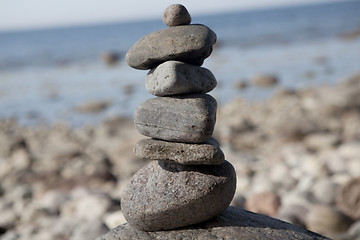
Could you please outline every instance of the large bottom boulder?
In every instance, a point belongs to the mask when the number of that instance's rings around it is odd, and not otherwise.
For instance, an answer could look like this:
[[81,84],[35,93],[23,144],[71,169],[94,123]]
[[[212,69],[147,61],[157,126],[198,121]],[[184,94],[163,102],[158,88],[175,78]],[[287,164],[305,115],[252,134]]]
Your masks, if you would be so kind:
[[145,240],[160,240],[171,239],[175,240],[186,239],[205,239],[209,240],[222,239],[236,239],[249,240],[278,239],[297,240],[301,239],[308,240],[313,239],[311,240],[330,239],[293,225],[264,215],[258,214],[242,209],[233,207],[229,207],[227,210],[214,218],[206,222],[174,230],[149,232],[142,231],[132,228],[128,223],[118,226],[96,240],[117,240],[130,239],[134,240],[138,239]]

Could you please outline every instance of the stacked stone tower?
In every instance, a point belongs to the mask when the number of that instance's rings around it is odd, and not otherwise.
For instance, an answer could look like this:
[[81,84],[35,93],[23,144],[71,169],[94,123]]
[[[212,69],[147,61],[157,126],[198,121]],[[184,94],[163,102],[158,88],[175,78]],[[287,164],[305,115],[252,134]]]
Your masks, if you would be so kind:
[[143,135],[149,137],[138,142],[134,148],[136,156],[153,161],[135,174],[123,193],[122,202],[122,208],[125,218],[132,227],[144,231],[152,231],[172,229],[203,222],[212,218],[227,209],[234,195],[236,186],[236,176],[233,166],[224,159],[224,155],[217,142],[212,136],[216,119],[216,112],[217,104],[215,99],[207,93],[214,89],[217,83],[215,77],[208,69],[201,67],[204,61],[212,52],[212,48],[216,41],[216,34],[205,25],[190,25],[191,18],[187,10],[180,4],[168,6],[163,15],[163,22],[170,27],[150,34],[135,43],[125,56],[129,65],[135,69],[150,70],[146,78],[146,89],[152,94],[156,96],[140,104],[136,110],[134,122],[138,131]]

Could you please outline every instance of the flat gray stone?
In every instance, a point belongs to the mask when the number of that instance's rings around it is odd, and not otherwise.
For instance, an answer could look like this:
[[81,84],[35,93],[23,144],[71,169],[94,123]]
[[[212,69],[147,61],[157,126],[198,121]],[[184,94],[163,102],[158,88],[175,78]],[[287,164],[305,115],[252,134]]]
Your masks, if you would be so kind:
[[234,195],[236,187],[236,174],[232,165],[226,161],[222,164],[216,165],[189,166],[167,161],[153,161],[146,166],[138,171],[124,190],[121,201],[121,207],[126,221],[135,228],[146,231],[151,231],[171,229],[202,222],[212,218],[225,210],[229,205]]
[[195,239],[217,240],[222,239],[262,240],[266,239],[309,240],[317,240],[330,239],[296,226],[264,215],[258,214],[238,208],[230,207],[228,209],[209,221],[179,229],[166,231],[147,232],[138,230],[132,227],[128,223],[116,227],[97,240],[123,240],[127,239],[138,240],[163,240],[170,239],[174,240]]
[[151,69],[164,62],[170,60],[175,60],[201,66],[203,62],[212,52],[213,45],[216,41],[216,34],[209,28],[203,25],[185,25],[181,26],[177,26],[160,30],[152,33],[144,37],[133,45],[126,55],[126,62],[133,68],[142,70]]
[[146,80],[146,89],[152,94],[156,96],[165,96],[186,94],[197,93],[206,93],[212,90],[216,87],[217,83],[215,76],[211,72],[211,71],[205,68],[177,61],[166,61],[150,71],[147,75]]
[[136,143],[134,148],[134,152],[137,157],[150,160],[154,160],[173,161],[181,164],[190,165],[215,165],[223,163],[225,159],[223,153],[219,147],[218,142],[214,138],[210,138],[207,142],[200,144],[192,144],[173,142],[169,142],[161,140],[151,139],[143,139]]
[[202,143],[211,138],[216,120],[216,112],[217,104],[214,98],[207,94],[202,94],[200,95],[192,95],[168,97],[160,97],[149,99],[139,105],[135,111],[134,122],[136,127],[140,134],[150,137],[170,141],[192,143]]
[[165,24],[170,27],[182,25],[187,25],[191,23],[191,17],[189,13],[186,8],[182,5],[180,4],[172,4],[166,8],[162,16],[162,19]]

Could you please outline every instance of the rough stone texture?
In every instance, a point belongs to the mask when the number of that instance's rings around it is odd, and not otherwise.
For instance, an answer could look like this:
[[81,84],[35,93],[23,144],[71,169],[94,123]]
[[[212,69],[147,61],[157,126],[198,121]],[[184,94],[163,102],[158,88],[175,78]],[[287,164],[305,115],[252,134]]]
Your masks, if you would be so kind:
[[218,142],[214,138],[210,138],[208,141],[202,144],[189,144],[185,143],[169,142],[160,140],[152,139],[142,139],[135,145],[134,150],[135,155],[140,158],[151,160],[161,160],[172,161],[183,164],[188,165],[199,165],[203,164],[210,165],[219,164],[223,163],[225,159],[223,153],[219,147]]
[[312,240],[329,239],[322,236],[304,229],[276,219],[247,211],[243,209],[233,207],[229,207],[228,209],[209,221],[199,224],[180,229],[168,231],[146,232],[135,229],[128,224],[121,225],[96,240],[121,240],[126,239],[159,240],[172,239],[176,240],[189,239],[206,239],[210,240],[227,239],[259,240],[268,239],[278,239],[297,240],[301,239],[306,240]]
[[212,90],[216,87],[217,83],[215,76],[208,69],[193,65],[177,61],[166,61],[150,71],[146,78],[146,89],[152,94],[156,96],[164,96],[185,94],[198,93],[206,93]]
[[161,161],[154,161],[136,173],[124,191],[121,201],[121,207],[127,222],[135,228],[146,231],[151,231],[171,229],[198,223],[208,220],[225,210],[229,205],[234,195],[236,187],[236,175],[233,166],[227,161],[220,165],[189,166],[171,162]]
[[179,4],[173,4],[166,8],[162,16],[162,19],[165,24],[170,27],[182,25],[187,25],[191,23],[191,17],[189,13],[185,7],[183,5]]
[[203,25],[186,25],[184,26],[179,26],[163,29],[145,36],[133,45],[126,55],[126,60],[129,65],[134,68],[143,70],[147,69],[151,69],[164,62],[170,60],[175,60],[201,66],[203,62],[212,52],[213,45],[216,41],[216,34],[209,28]]
[[162,97],[149,99],[139,105],[135,112],[134,122],[138,131],[143,135],[164,140],[171,141],[193,143],[202,143],[209,139],[212,135],[216,119],[216,112],[217,104],[215,99],[209,95],[204,94],[202,95],[193,95],[170,97]]
[[358,178],[353,178],[348,181],[340,190],[336,200],[339,207],[343,212],[347,214],[354,219],[359,220],[360,220],[360,177],[356,177]]

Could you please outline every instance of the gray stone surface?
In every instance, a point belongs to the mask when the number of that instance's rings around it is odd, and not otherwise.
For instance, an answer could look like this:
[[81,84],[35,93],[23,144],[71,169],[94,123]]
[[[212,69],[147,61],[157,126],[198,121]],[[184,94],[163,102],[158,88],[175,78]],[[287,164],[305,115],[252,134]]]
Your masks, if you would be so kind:
[[223,153],[219,147],[218,142],[214,138],[210,138],[208,141],[202,144],[189,144],[185,143],[169,142],[160,140],[152,139],[142,139],[135,145],[134,150],[135,155],[140,158],[151,160],[159,160],[172,161],[183,164],[188,165],[198,165],[202,164],[211,165],[215,165],[223,163],[225,159]]
[[209,95],[205,94],[194,95],[167,97],[161,97],[149,99],[139,105],[135,111],[134,122],[138,131],[143,135],[163,140],[190,143],[202,143],[209,139],[212,135],[216,119],[216,112],[217,104],[215,99]]
[[196,239],[205,239],[209,240],[228,239],[256,240],[271,239],[278,239],[297,240],[301,239],[306,240],[312,240],[329,239],[304,229],[276,219],[247,211],[243,209],[233,207],[229,207],[228,209],[209,221],[199,224],[180,229],[167,231],[145,232],[133,228],[128,224],[121,225],[113,229],[105,235],[97,240],[122,240],[126,239],[157,240],[173,239],[173,240]]
[[165,96],[185,94],[198,93],[206,93],[212,90],[216,87],[217,83],[215,76],[208,69],[194,65],[188,64],[182,62],[176,61],[166,61],[150,71],[147,75],[146,80],[146,89],[152,94],[156,96]]
[[152,33],[144,37],[133,45],[126,55],[126,60],[129,65],[130,66],[136,69],[151,69],[164,62],[170,60],[176,60],[192,64],[201,66],[203,62],[212,52],[213,45],[216,41],[216,34],[209,28],[203,25],[186,25],[182,26],[178,26],[164,29]]
[[179,4],[172,4],[166,8],[162,16],[162,19],[164,23],[168,26],[173,27],[173,26],[186,25],[190,24],[191,20],[191,17],[189,13],[185,7],[183,5]]
[[210,219],[222,212],[228,207],[234,195],[236,187],[236,175],[233,166],[227,161],[220,165],[212,165],[192,166],[163,161],[154,161],[137,172],[125,189],[121,201],[121,207],[126,221],[135,228],[146,231],[152,231],[170,229],[186,226],[202,222]]

